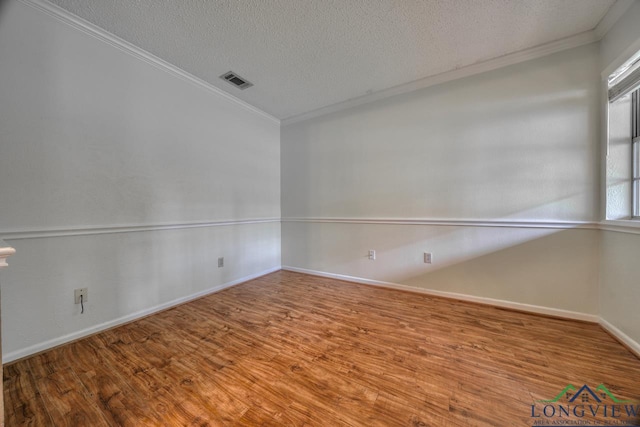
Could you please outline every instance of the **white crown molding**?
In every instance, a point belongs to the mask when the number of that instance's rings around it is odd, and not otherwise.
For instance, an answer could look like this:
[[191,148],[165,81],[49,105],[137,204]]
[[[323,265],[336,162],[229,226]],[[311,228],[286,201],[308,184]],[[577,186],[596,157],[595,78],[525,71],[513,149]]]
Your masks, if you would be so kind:
[[223,290],[228,288],[257,278],[281,270],[280,265],[272,268],[212,287],[208,289],[136,312],[131,314],[62,336],[21,349],[10,352],[2,355],[2,363],[9,363],[25,357],[31,356],[35,354],[69,342],[77,340],[136,320],[150,315],[191,301]]
[[575,228],[590,229],[598,229],[598,223],[583,221],[529,221],[507,220],[484,220],[462,219],[408,218],[341,218],[329,217],[303,218],[287,217],[282,219],[282,222],[325,223],[366,224],[401,225],[418,225],[451,226],[488,227],[515,228],[534,228],[557,229],[571,229]]
[[238,105],[275,123],[280,124],[279,119],[244,101],[218,88],[166,61],[124,40],[89,22],[46,0],[17,0],[42,12],[75,29],[79,30],[130,55],[174,76],[193,84],[198,87]]
[[260,109],[163,60],[46,0],[17,0],[38,10],[72,27],[98,39],[132,56],[199,87],[224,98],[277,124],[287,125],[402,94],[526,61],[598,41],[605,35],[632,4],[635,0],[617,0],[594,30],[588,31],[569,37],[457,69],[445,72],[331,105],[280,120]]
[[534,59],[595,42],[600,41],[632,5],[637,0],[616,0],[594,29],[562,39],[509,54],[457,69],[448,71],[411,82],[365,95],[296,115],[285,118],[280,123],[284,126],[326,115],[391,97],[467,77]]
[[584,45],[600,40],[626,11],[632,5],[634,0],[617,0],[595,29],[562,39],[489,60],[424,78],[335,104],[330,105],[281,120],[242,100],[173,65],[85,20],[46,0],[17,0],[38,10],[72,27],[98,39],[132,56],[199,87],[224,98],[277,124],[287,125],[402,94],[526,61]]
[[66,228],[55,228],[24,230],[6,230],[0,231],[0,236],[7,240],[20,240],[41,238],[78,236],[139,232],[165,230],[227,226],[269,223],[279,223],[281,218],[258,218],[256,219],[226,220],[199,222],[168,223],[158,224],[141,224],[125,225],[103,226],[93,226]]
[[288,117],[281,121],[282,126],[288,125],[329,114],[376,101],[422,89],[444,83],[527,61],[595,42],[599,40],[594,30],[592,30],[569,37],[492,59],[435,75],[358,97],[300,114]]
[[602,318],[600,318],[599,321],[600,326],[607,332],[626,347],[640,359],[640,344],[609,322]]
[[626,12],[634,3],[635,0],[617,0],[609,9],[605,15],[600,21],[594,30],[596,35],[598,39],[602,39],[609,31],[615,24]]
[[282,265],[282,270],[295,272],[317,276],[331,278],[360,284],[371,285],[423,294],[456,300],[476,303],[531,313],[562,318],[598,323],[600,319],[598,315],[570,311],[566,310],[520,303],[484,297],[421,288],[394,283],[368,279],[345,275]]

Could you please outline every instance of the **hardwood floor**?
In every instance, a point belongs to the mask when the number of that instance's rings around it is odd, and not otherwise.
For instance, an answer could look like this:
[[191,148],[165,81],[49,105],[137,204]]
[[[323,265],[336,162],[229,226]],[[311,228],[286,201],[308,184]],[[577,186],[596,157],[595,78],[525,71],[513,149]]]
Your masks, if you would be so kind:
[[332,426],[531,426],[536,419],[531,417],[534,400],[552,399],[567,385],[596,387],[603,382],[617,399],[640,399],[640,361],[595,324],[547,318],[485,306],[281,271],[4,367],[6,425],[62,426],[297,425]]

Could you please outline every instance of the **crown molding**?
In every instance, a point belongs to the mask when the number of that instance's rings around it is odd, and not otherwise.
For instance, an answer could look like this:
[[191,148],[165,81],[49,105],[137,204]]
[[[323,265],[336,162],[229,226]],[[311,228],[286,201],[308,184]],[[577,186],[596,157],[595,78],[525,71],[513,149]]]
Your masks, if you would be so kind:
[[279,119],[252,105],[222,90],[199,78],[164,60],[124,40],[46,0],[18,0],[18,1],[43,13],[73,28],[91,36],[157,68],[190,83],[215,95],[223,98],[245,109],[261,116],[276,124],[281,124]]
[[591,30],[566,38],[488,60],[453,70],[444,72],[421,79],[358,97],[342,102],[323,107],[304,113],[286,118],[281,121],[282,126],[288,125],[333,113],[354,107],[433,86],[516,64],[595,42],[599,40],[595,32]]
[[46,0],[17,0],[20,2],[36,9],[64,23],[153,66],[236,104],[273,122],[284,126],[388,98],[489,71],[516,64],[598,41],[605,35],[633,4],[635,0],[617,0],[598,24],[595,29],[572,36],[467,66],[396,86],[296,115],[281,120],[250,104],[234,96],[122,39]]
[[602,39],[609,31],[615,24],[626,12],[634,3],[635,0],[617,0],[609,9],[605,15],[600,21],[594,30],[596,35],[598,39]]
[[569,37],[516,52],[457,69],[445,72],[407,83],[323,107],[307,112],[285,118],[280,123],[284,126],[326,115],[354,107],[433,86],[455,80],[467,77],[549,55],[595,42],[599,42],[633,4],[635,0],[616,0],[594,29]]
[[227,220],[200,222],[167,223],[157,224],[144,224],[101,226],[93,226],[62,228],[53,228],[22,230],[0,230],[0,235],[7,240],[20,240],[42,238],[110,234],[152,231],[199,228],[253,224],[274,223],[280,223],[280,218],[257,218],[255,219]]

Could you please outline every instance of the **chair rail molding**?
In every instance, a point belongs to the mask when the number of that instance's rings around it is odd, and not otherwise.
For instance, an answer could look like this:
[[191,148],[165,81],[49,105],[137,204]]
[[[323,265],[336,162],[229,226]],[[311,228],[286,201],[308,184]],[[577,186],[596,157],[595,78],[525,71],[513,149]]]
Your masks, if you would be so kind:
[[318,223],[372,224],[393,225],[420,225],[443,226],[492,227],[521,228],[571,229],[575,228],[588,229],[598,229],[597,222],[576,220],[572,221],[552,220],[533,220],[487,219],[445,218],[388,218],[350,217],[346,218],[332,217],[283,217],[280,222]]

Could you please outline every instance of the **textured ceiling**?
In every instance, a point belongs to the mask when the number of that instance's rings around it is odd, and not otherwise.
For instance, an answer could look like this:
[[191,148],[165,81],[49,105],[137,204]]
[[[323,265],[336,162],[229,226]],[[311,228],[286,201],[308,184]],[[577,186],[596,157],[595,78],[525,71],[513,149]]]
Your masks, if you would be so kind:
[[[577,34],[594,28],[613,4],[613,0],[218,0],[51,0],[51,2],[235,96],[281,119],[287,118],[353,98]],[[219,79],[220,74],[232,70],[254,83],[254,87],[242,91]]]

